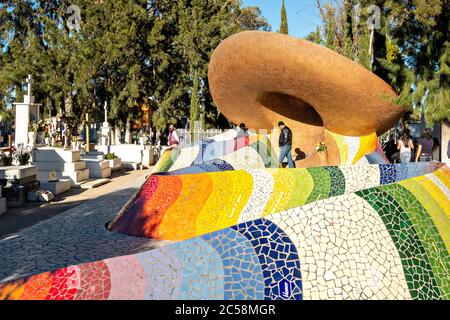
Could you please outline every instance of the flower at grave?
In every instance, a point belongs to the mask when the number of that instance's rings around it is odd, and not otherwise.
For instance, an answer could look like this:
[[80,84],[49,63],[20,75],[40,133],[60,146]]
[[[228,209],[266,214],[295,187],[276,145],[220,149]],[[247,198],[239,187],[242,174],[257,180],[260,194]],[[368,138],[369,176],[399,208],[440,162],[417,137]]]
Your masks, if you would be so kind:
[[37,126],[37,131],[45,131],[46,126],[44,120],[39,120],[36,126]]
[[39,152],[38,151],[35,147],[25,146],[25,145],[21,143],[13,150],[13,158],[17,161],[19,165],[24,166],[29,164],[31,160],[32,153],[35,151]]
[[321,142],[317,144],[316,149],[316,150],[318,153],[322,153],[327,151],[327,147],[325,143],[323,142]]
[[39,128],[39,126],[37,124],[33,123],[32,122],[29,126],[29,132],[37,132]]
[[55,170],[51,170],[48,175],[48,182],[54,182],[58,181],[57,177],[56,172]]

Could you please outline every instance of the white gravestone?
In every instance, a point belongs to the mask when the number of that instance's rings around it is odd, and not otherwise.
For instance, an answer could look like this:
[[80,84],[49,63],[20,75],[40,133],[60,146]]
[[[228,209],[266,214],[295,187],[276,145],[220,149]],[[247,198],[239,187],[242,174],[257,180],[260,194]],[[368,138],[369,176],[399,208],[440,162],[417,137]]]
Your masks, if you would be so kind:
[[30,122],[37,123],[40,119],[40,108],[41,104],[34,104],[34,96],[32,96],[32,86],[33,80],[30,74],[26,80],[28,84],[27,95],[24,96],[24,103],[16,102],[14,103],[15,109],[16,118],[15,125],[15,145],[23,144],[24,146],[29,144],[28,138],[29,126]]
[[102,134],[102,145],[107,146],[111,145],[110,141],[110,137],[111,129],[108,122],[107,115],[108,111],[107,106],[107,102],[105,102],[104,107],[104,122],[103,122],[101,130]]

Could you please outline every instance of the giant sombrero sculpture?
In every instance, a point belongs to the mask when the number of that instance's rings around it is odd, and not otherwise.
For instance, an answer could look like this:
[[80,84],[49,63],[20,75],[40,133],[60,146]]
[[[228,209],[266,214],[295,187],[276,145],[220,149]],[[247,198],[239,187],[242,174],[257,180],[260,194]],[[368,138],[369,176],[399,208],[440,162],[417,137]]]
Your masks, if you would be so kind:
[[[346,165],[316,167],[321,162],[313,157],[303,162],[315,167],[292,169],[279,169],[270,135],[256,134],[241,138],[232,130],[202,142],[165,151],[149,179],[108,226],[111,235],[144,237],[154,239],[161,247],[151,250],[136,250],[130,239],[130,255],[111,256],[100,261],[84,260],[66,255],[73,248],[45,254],[49,256],[64,255],[64,265],[43,267],[41,247],[26,251],[40,262],[30,261],[33,272],[23,273],[30,256],[8,279],[13,281],[0,283],[0,299],[345,299],[450,299],[450,169],[444,163],[370,164],[366,161],[384,161],[377,150],[377,137],[398,119],[403,111],[391,102],[395,94],[383,81],[339,55],[310,43],[278,34],[247,32],[228,38],[215,50],[210,67],[210,84],[215,101],[227,117],[237,123],[243,121],[252,127],[269,129],[281,119],[293,128],[299,146],[306,151],[312,149],[316,141],[329,141],[327,162]],[[105,221],[99,220],[97,226],[86,222],[86,228],[103,228]],[[13,252],[7,244],[0,242],[0,251]],[[98,250],[97,246],[110,246],[94,241],[91,248]],[[12,239],[23,247],[23,238]],[[82,221],[89,215],[78,216]]]
[[344,136],[367,136],[384,133],[398,121],[404,110],[393,103],[396,94],[388,84],[368,70],[331,50],[307,41],[276,33],[251,31],[239,33],[226,39],[217,47],[212,56],[209,68],[209,81],[212,95],[220,111],[231,121],[237,124],[245,122],[248,127],[254,129],[272,129],[279,120],[283,120],[294,132],[293,150],[297,148],[312,156],[299,163],[304,167],[322,164],[314,150],[318,142],[325,142],[328,148],[326,165],[343,164],[339,156],[339,147],[333,134]]

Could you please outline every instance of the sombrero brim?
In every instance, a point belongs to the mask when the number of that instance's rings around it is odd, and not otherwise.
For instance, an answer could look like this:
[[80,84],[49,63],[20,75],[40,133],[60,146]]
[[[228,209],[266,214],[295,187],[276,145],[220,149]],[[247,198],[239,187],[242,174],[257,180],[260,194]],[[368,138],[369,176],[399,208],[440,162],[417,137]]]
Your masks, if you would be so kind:
[[370,71],[333,51],[308,41],[272,32],[247,31],[233,35],[222,42],[213,53],[209,67],[209,82],[212,96],[220,111],[231,121],[235,123],[245,122],[248,127],[255,129],[271,129],[278,120],[286,119],[308,125],[321,127],[338,134],[348,136],[361,136],[375,132],[381,134],[393,126],[405,111],[393,102],[397,95],[389,85]]

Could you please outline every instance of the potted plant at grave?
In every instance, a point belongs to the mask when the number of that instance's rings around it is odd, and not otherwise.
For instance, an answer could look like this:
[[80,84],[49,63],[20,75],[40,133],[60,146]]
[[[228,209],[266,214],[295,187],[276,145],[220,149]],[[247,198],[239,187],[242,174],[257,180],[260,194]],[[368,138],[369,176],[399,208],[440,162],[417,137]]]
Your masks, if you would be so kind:
[[37,137],[38,125],[34,123],[31,123],[29,126],[28,140],[30,145],[34,146],[36,142]]
[[37,125],[37,136],[36,143],[41,144],[45,143],[45,137],[46,133],[45,130],[45,124],[44,120],[40,120],[36,125]]
[[104,158],[105,158],[105,160],[109,161],[109,165],[112,171],[115,171],[120,170],[121,166],[121,159],[114,154],[116,153],[107,153]]
[[78,136],[76,135],[72,135],[71,139],[72,143],[72,149],[78,151],[79,149],[79,140],[80,140]]
[[46,130],[44,135],[44,139],[45,143],[47,146],[50,145],[50,135],[48,131]]
[[11,166],[12,164],[12,157],[8,154],[7,154],[2,150],[0,150],[0,158],[1,166]]
[[36,148],[28,146],[24,146],[23,144],[19,144],[13,153],[13,156],[17,163],[21,166],[25,166],[30,164],[33,151],[37,150]]

